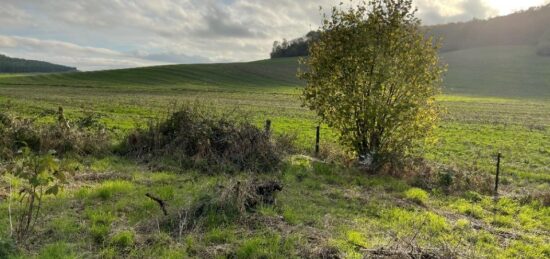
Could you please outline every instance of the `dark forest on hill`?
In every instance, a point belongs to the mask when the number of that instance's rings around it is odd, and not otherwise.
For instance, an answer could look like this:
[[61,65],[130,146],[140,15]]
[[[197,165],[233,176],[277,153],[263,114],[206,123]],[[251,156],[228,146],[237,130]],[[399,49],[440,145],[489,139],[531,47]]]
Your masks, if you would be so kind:
[[76,71],[77,69],[73,67],[63,66],[41,61],[30,60],[15,58],[8,57],[0,54],[0,73],[38,73],[61,72],[65,72]]

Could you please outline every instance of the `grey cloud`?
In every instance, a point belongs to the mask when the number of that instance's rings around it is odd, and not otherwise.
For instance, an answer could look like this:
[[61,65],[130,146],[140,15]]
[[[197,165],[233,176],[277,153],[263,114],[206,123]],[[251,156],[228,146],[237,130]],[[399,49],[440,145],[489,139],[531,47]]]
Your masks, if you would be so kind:
[[3,26],[22,26],[27,25],[30,18],[27,14],[27,13],[9,3],[2,3],[2,5],[0,9],[0,24]]
[[217,5],[210,5],[207,10],[204,16],[204,28],[195,31],[196,36],[205,37],[222,37],[247,38],[261,36],[266,36],[265,34],[252,31],[250,25],[245,24],[235,21],[230,15],[230,14]]
[[425,0],[417,0],[416,3],[419,10],[419,14],[422,19],[424,24],[428,24],[429,25],[445,23],[471,20],[475,18],[482,19],[494,16],[497,12],[489,6],[485,4],[482,0],[466,0],[456,1],[455,6],[462,11],[458,14],[450,15],[446,15],[442,14],[442,10],[432,4],[435,1]]

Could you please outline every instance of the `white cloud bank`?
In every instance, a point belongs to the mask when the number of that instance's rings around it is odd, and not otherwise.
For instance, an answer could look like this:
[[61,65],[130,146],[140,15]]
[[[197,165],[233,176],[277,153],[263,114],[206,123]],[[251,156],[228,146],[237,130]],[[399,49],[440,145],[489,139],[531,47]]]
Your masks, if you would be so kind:
[[[66,0],[44,1],[0,0],[0,53],[22,58],[42,60],[76,67],[82,70],[92,70],[176,63],[195,63],[256,60],[267,58],[273,41],[283,38],[296,38],[317,27],[320,21],[320,6],[327,8],[340,2],[339,0],[302,0],[218,0],[130,0],[122,1],[100,0]],[[521,1],[465,0],[414,0],[419,10],[418,15],[428,24],[469,20],[473,18],[485,18],[531,6],[543,4],[545,0],[529,0]]]

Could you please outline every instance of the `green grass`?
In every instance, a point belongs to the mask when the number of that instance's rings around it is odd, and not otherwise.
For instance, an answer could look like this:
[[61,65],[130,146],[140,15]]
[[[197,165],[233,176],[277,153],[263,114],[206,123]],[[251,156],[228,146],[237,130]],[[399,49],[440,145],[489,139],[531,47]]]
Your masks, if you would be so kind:
[[428,201],[429,197],[429,194],[425,191],[421,189],[417,188],[411,188],[404,193],[406,199],[407,199],[421,205],[425,205]]
[[[19,256],[44,258],[67,257],[78,255],[85,257],[115,257],[179,258],[187,256],[209,258],[235,255],[239,258],[262,257],[274,258],[312,256],[322,247],[334,247],[347,258],[362,258],[362,248],[375,249],[403,240],[403,245],[413,239],[418,246],[443,250],[447,243],[456,244],[459,251],[482,256],[505,256],[516,253],[518,249],[530,249],[535,256],[548,253],[550,209],[534,202],[521,204],[509,197],[494,203],[491,197],[478,195],[481,200],[473,201],[437,194],[426,196],[424,191],[413,188],[403,181],[386,176],[367,176],[361,172],[343,168],[338,165],[321,165],[302,156],[290,157],[283,173],[270,176],[281,179],[284,188],[274,205],[266,205],[238,220],[225,221],[222,213],[208,215],[208,222],[226,222],[188,230],[180,239],[173,229],[162,225],[199,196],[213,194],[216,186],[222,186],[238,178],[247,177],[247,174],[206,176],[191,172],[180,174],[165,172],[152,172],[138,165],[126,165],[134,177],[123,184],[133,186],[104,200],[96,198],[95,191],[105,186],[112,186],[113,180],[96,181],[73,180],[63,196],[49,200],[44,204],[48,219],[37,224],[37,232],[42,238],[33,240],[30,249],[19,251]],[[157,204],[145,197],[147,191],[159,195],[165,192],[170,216],[165,217]],[[0,218],[7,218],[7,204],[1,203]],[[116,161],[104,170],[111,171],[118,166]],[[0,220],[0,227],[8,230],[8,222]],[[429,206],[406,201],[419,199]],[[176,191],[166,193],[167,184]],[[339,181],[334,181],[331,174],[338,174]],[[54,226],[50,221],[67,226]]]

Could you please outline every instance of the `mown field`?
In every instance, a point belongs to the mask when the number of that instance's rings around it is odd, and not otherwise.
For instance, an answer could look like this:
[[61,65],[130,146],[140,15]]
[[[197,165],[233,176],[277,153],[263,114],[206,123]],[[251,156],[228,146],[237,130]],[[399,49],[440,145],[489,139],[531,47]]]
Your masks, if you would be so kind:
[[[63,106],[67,119],[74,120],[94,113],[119,142],[133,128],[145,126],[148,121],[166,117],[182,103],[196,103],[248,118],[260,126],[267,119],[272,120],[274,133],[296,134],[300,154],[288,157],[281,174],[260,177],[281,179],[284,187],[275,205],[264,206],[238,221],[215,217],[204,226],[176,237],[161,227],[164,217],[155,203],[144,196],[146,192],[156,193],[169,202],[172,214],[196,200],[203,194],[214,194],[215,186],[227,184],[236,179],[247,179],[247,174],[206,176],[198,172],[156,171],[129,159],[112,156],[61,161],[79,167],[72,182],[58,197],[49,199],[44,206],[48,216],[20,256],[36,256],[40,258],[81,257],[179,258],[184,257],[302,257],[337,251],[344,257],[358,258],[374,249],[408,245],[465,257],[522,257],[537,258],[550,257],[550,211],[549,206],[528,198],[532,193],[548,191],[550,187],[550,98],[550,59],[530,59],[527,47],[510,47],[493,51],[481,49],[448,53],[443,56],[449,64],[445,94],[437,98],[445,109],[434,144],[417,152],[443,171],[462,171],[474,174],[491,175],[495,169],[495,154],[503,153],[501,199],[496,203],[490,196],[469,192],[448,195],[437,189],[420,190],[413,188],[411,182],[387,176],[373,176],[335,164],[329,164],[310,158],[317,122],[315,114],[301,107],[299,98],[301,83],[294,77],[297,66],[295,58],[235,64],[184,65],[97,72],[19,76],[0,76],[0,109],[4,112],[46,123],[55,121],[58,106]],[[8,236],[7,205],[3,200],[0,206],[0,233],[3,238]],[[335,142],[337,136],[323,125],[321,138],[324,145]]]

